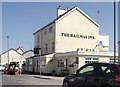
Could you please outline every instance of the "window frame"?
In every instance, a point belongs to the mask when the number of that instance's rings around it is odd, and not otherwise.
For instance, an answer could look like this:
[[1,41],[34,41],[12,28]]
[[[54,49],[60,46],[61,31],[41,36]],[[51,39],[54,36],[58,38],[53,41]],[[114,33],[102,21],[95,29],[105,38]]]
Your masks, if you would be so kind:
[[52,32],[53,28],[53,26],[50,26],[49,29],[49,33]]

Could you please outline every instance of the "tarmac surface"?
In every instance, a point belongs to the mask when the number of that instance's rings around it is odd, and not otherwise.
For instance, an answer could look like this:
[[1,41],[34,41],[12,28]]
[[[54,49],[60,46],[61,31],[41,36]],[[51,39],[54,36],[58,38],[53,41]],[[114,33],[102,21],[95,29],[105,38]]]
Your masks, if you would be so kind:
[[43,87],[51,87],[49,86],[54,87],[62,87],[62,84],[64,77],[51,76],[39,75],[24,74],[20,75],[12,75],[2,74],[2,87],[38,87],[36,86]]

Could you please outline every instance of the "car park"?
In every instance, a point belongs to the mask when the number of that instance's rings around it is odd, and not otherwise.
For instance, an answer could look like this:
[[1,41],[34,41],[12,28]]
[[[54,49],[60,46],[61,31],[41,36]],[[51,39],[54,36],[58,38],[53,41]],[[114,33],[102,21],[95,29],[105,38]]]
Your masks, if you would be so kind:
[[115,64],[103,63],[91,63],[84,65],[84,66],[77,70],[75,74],[69,75],[65,77],[63,81],[63,85],[61,86],[66,87],[120,87],[120,70],[119,65]]

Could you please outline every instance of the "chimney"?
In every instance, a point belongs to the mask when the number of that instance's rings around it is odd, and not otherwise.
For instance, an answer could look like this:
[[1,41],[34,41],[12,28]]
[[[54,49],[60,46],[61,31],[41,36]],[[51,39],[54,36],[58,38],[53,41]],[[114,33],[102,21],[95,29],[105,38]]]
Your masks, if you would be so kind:
[[58,17],[68,11],[66,10],[68,9],[63,8],[62,9],[60,5],[57,9],[57,17]]

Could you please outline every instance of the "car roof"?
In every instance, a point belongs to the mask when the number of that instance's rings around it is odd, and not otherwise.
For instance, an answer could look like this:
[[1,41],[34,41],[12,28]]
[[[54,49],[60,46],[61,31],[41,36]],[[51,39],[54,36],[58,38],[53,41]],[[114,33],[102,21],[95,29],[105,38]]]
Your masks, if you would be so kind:
[[117,65],[117,64],[105,63],[100,62],[98,63],[90,63],[85,65]]

